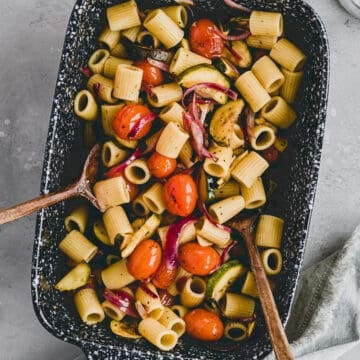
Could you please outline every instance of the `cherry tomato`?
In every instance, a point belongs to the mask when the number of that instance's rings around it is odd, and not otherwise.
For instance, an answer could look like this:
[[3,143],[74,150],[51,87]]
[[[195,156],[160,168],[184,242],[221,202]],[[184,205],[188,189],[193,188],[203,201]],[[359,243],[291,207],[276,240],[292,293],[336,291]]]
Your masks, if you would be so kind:
[[224,47],[224,42],[222,38],[215,32],[216,26],[211,20],[207,19],[200,19],[193,23],[190,28],[190,46],[193,51],[205,57],[210,58],[218,57],[222,55]]
[[126,105],[120,109],[112,123],[112,127],[117,136],[123,139],[130,140],[137,140],[142,138],[147,135],[151,128],[152,122],[147,123],[138,131],[136,135],[130,138],[128,136],[132,127],[136,124],[142,119],[151,113],[150,109],[144,105],[140,104],[130,104]]
[[156,177],[159,178],[164,178],[172,174],[176,168],[177,163],[176,159],[173,159],[162,155],[155,151],[150,157],[148,160],[148,166],[151,174]]
[[192,274],[203,276],[208,275],[218,267],[220,260],[220,256],[214,248],[210,247],[204,247],[195,242],[191,242],[185,244],[179,248],[178,257],[180,265],[187,271]]
[[196,185],[194,181],[190,175],[184,174],[177,174],[169,178],[165,184],[164,189],[165,204],[168,211],[173,214],[185,217],[191,214],[195,208],[198,195]]
[[136,247],[130,256],[127,263],[127,267],[130,274],[136,279],[142,281],[149,279],[157,270],[161,262],[162,252],[160,245],[154,240],[147,239],[140,242]]
[[159,267],[152,278],[152,283],[158,288],[162,289],[166,289],[172,282],[175,278],[177,272],[176,268],[169,269],[167,266],[166,261],[167,260],[163,259]]
[[198,308],[193,310],[189,312],[185,315],[184,320],[186,324],[186,330],[189,335],[197,339],[205,341],[215,341],[220,339],[223,335],[224,331],[224,327],[222,322],[219,317],[215,314],[207,310]]
[[279,151],[273,146],[272,146],[268,148],[261,153],[264,158],[269,164],[273,164],[277,162],[279,157]]
[[156,86],[161,85],[164,81],[163,73],[162,72],[159,68],[152,65],[146,60],[139,60],[134,63],[134,67],[135,66],[143,70],[143,75],[142,82],[146,84],[152,86]]

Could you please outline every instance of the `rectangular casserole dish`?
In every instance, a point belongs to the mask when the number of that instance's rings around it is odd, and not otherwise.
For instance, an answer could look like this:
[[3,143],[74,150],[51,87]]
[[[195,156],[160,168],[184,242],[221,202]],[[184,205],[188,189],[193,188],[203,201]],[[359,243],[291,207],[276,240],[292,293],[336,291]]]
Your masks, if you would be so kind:
[[[279,164],[280,171],[274,170],[280,190],[275,193],[267,212],[285,218],[285,228],[283,242],[283,269],[279,278],[275,298],[282,321],[286,325],[295,290],[302,260],[317,183],[325,124],[329,75],[329,51],[325,29],[318,16],[310,6],[301,0],[273,0],[267,1],[250,0],[241,2],[252,9],[278,11],[284,14],[286,36],[304,51],[308,56],[302,92],[296,108],[299,115],[296,125],[291,129],[290,140],[291,146],[286,157]],[[59,278],[61,267],[58,245],[64,236],[65,203],[62,203],[40,211],[37,218],[32,267],[32,295],[35,312],[42,325],[56,337],[79,346],[90,359],[123,359],[127,358],[146,359],[215,359],[224,356],[228,359],[260,359],[272,350],[264,322],[261,315],[254,336],[230,352],[222,353],[183,339],[170,354],[161,352],[143,340],[129,341],[112,335],[108,327],[101,325],[90,327],[82,323],[63,295],[54,289],[54,285]],[[81,150],[82,125],[73,112],[73,100],[76,93],[85,87],[86,79],[79,69],[85,64],[96,45],[96,39],[104,25],[106,7],[118,2],[114,0],[77,0],[69,21],[58,75],[49,127],[41,184],[41,193],[47,193],[61,188],[75,180],[80,174],[84,154]],[[222,19],[238,14],[219,1],[197,0],[194,10],[196,16],[216,18],[220,13]],[[143,0],[138,2],[142,9],[171,4],[168,0],[151,1]]]

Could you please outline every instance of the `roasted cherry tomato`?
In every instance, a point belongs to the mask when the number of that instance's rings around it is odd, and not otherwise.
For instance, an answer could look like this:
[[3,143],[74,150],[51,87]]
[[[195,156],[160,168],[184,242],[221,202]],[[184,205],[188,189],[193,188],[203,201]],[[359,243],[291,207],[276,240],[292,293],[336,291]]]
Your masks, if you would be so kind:
[[190,175],[184,174],[177,174],[169,178],[165,184],[164,189],[165,204],[168,211],[173,214],[185,217],[191,214],[195,208],[197,199],[198,197],[196,185],[194,181]]
[[178,257],[181,268],[182,267],[187,271],[192,274],[203,276],[208,275],[216,269],[220,262],[220,256],[214,248],[210,247],[204,247],[195,242],[191,242],[185,244],[179,248]]
[[167,177],[173,173],[176,168],[177,163],[176,159],[173,159],[162,155],[155,151],[150,157],[148,160],[148,166],[151,174],[156,177],[159,178],[163,178]]
[[159,68],[152,65],[146,60],[139,60],[134,63],[134,67],[135,66],[143,70],[143,73],[142,82],[150,86],[156,86],[161,85],[164,81],[163,73],[162,72]]
[[223,335],[224,331],[224,327],[222,322],[219,317],[215,314],[207,310],[198,308],[193,310],[189,312],[185,315],[184,320],[186,324],[186,330],[189,335],[197,339],[205,341],[215,341],[220,339]]
[[175,278],[177,270],[176,268],[169,268],[166,263],[166,259],[163,259],[159,267],[152,278],[152,282],[156,287],[161,289],[165,289],[172,283]]
[[207,19],[201,19],[196,21],[191,25],[190,30],[190,46],[193,51],[205,57],[210,58],[218,57],[222,55],[224,47],[224,42],[222,38],[215,32],[216,26],[211,20]]
[[117,136],[123,139],[130,140],[137,140],[142,138],[147,135],[151,128],[152,124],[151,121],[147,123],[139,129],[135,136],[129,138],[129,134],[133,127],[142,119],[152,113],[151,112],[150,109],[144,105],[140,104],[130,104],[126,105],[120,109],[112,123],[112,127]]
[[278,160],[279,156],[279,152],[274,146],[270,146],[270,147],[263,151],[261,153],[264,158],[270,165],[276,163]]
[[137,280],[144,281],[150,278],[157,270],[161,262],[162,252],[160,245],[154,240],[147,239],[140,242],[134,250],[128,259],[127,263],[127,267],[130,274]]

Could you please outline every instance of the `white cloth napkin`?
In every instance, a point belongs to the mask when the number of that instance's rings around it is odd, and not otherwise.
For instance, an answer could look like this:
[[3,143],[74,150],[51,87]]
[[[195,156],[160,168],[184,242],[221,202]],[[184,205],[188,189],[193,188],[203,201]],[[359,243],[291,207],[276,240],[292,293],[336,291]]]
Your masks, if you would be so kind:
[[[334,360],[338,359],[356,345],[360,344],[360,226],[358,226],[343,247],[338,251],[319,263],[307,269],[301,273],[295,298],[286,330],[294,356],[296,360]],[[272,352],[265,360],[276,359]]]

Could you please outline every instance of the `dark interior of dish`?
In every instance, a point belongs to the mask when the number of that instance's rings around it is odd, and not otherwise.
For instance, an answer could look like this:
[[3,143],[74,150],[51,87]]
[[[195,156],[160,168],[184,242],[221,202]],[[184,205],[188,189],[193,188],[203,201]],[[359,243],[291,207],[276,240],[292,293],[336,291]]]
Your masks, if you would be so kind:
[[[323,25],[311,8],[300,0],[288,1],[259,1],[243,1],[249,8],[283,12],[285,20],[285,35],[308,55],[302,91],[295,106],[299,119],[288,133],[290,137],[289,148],[278,164],[266,177],[277,182],[277,188],[263,212],[285,218],[285,225],[282,250],[284,259],[282,272],[278,277],[275,298],[283,323],[287,320],[301,264],[317,180],[325,121],[328,83],[328,47]],[[91,360],[109,357],[147,359],[155,358],[161,354],[164,358],[181,359],[200,358],[215,359],[224,356],[228,359],[247,358],[260,358],[270,351],[271,347],[262,316],[258,317],[256,330],[251,338],[239,344],[224,342],[219,345],[203,345],[184,337],[170,355],[159,351],[145,341],[129,341],[112,335],[107,324],[90,327],[82,323],[66,296],[54,290],[53,285],[65,273],[64,260],[57,247],[65,233],[63,222],[68,207],[73,201],[42,210],[38,215],[33,257],[32,280],[32,291],[34,308],[40,321],[46,329],[56,336],[81,347]],[[86,87],[86,78],[80,71],[96,46],[96,39],[105,23],[105,8],[119,1],[77,0],[67,29],[50,122],[41,187],[43,193],[56,190],[72,182],[79,176],[86,153],[82,143],[83,123],[73,114],[73,98],[78,91]],[[209,17],[215,20],[225,20],[239,14],[219,1],[198,0],[193,10],[195,18]],[[137,2],[142,10],[167,5],[170,1],[150,1],[142,0]]]

